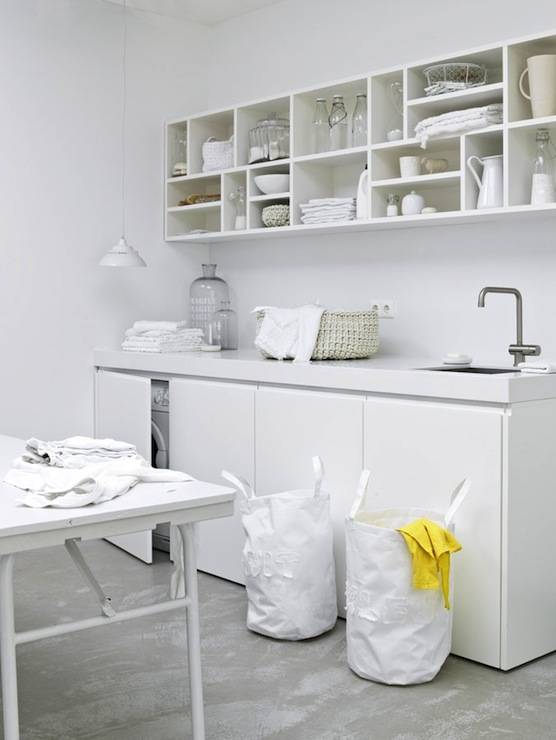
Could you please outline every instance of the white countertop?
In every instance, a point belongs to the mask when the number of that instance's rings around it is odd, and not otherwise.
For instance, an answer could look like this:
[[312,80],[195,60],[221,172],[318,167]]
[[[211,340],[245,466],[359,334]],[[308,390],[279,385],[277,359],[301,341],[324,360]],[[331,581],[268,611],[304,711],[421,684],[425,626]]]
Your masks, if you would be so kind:
[[109,369],[140,372],[159,377],[180,375],[225,380],[382,394],[504,404],[556,397],[556,375],[524,375],[518,372],[499,375],[464,374],[421,369],[440,365],[429,358],[424,359],[382,355],[366,360],[338,361],[321,361],[308,364],[295,364],[289,361],[266,360],[255,350],[226,351],[213,353],[197,352],[153,354],[104,349],[96,349],[93,356],[94,366]]

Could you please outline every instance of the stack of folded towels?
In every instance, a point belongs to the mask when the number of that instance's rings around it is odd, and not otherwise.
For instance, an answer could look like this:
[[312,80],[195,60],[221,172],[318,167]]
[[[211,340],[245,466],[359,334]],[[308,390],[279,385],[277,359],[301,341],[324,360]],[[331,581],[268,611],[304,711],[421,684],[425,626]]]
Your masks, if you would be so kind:
[[186,321],[148,321],[142,320],[134,323],[132,328],[126,330],[124,340],[122,344],[122,350],[129,351],[153,353],[182,352],[200,350],[203,338],[203,331],[199,329],[186,328]]
[[110,439],[97,439],[75,435],[64,440],[48,442],[32,438],[28,440],[22,455],[14,460],[3,481],[22,490],[18,500],[24,505],[35,508],[53,507],[72,508],[101,503],[124,494],[139,482],[182,482],[194,480],[189,476],[183,473],[165,469],[156,469],[150,466],[145,459],[138,454],[134,445]]
[[421,142],[421,147],[425,149],[429,138],[440,138],[482,128],[501,123],[503,119],[503,105],[497,103],[480,107],[448,112],[443,114],[427,118],[417,124],[415,128],[415,135]]
[[320,198],[308,200],[308,203],[300,204],[301,216],[301,220],[303,224],[329,223],[341,221],[347,221],[354,220],[356,216],[356,199],[351,197],[344,198]]

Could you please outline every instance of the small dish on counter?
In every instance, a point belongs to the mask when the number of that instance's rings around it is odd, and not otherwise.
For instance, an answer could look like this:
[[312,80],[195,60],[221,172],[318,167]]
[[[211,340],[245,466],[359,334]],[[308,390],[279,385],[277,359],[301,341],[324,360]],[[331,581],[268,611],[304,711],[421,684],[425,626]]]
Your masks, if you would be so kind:
[[289,174],[267,174],[265,175],[259,175],[254,177],[254,181],[259,190],[264,194],[271,194],[288,192],[289,188],[290,178]]
[[267,227],[278,227],[289,226],[290,222],[290,209],[289,205],[283,204],[276,204],[264,207],[262,210],[261,216],[263,224]]

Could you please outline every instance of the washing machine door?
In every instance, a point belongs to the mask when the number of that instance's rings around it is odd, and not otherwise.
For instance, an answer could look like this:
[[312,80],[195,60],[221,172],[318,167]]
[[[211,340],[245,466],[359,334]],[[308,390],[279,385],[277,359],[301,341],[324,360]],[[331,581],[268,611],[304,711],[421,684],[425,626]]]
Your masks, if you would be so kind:
[[161,469],[167,469],[169,466],[169,458],[167,446],[167,443],[158,424],[153,419],[151,422],[152,448],[152,466]]

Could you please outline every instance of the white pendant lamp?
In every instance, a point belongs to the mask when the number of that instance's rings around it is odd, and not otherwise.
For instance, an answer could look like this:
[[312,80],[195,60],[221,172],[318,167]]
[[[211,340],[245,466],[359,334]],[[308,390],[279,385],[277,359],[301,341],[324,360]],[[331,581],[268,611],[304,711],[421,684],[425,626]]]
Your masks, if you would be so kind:
[[127,47],[127,1],[123,0],[123,46],[122,69],[122,87],[123,91],[121,140],[122,148],[122,176],[121,187],[122,209],[122,235],[117,244],[111,247],[100,261],[100,266],[109,267],[145,267],[146,263],[135,248],[128,244],[125,236],[126,224],[126,152],[125,145],[127,89],[127,67],[126,63]]

